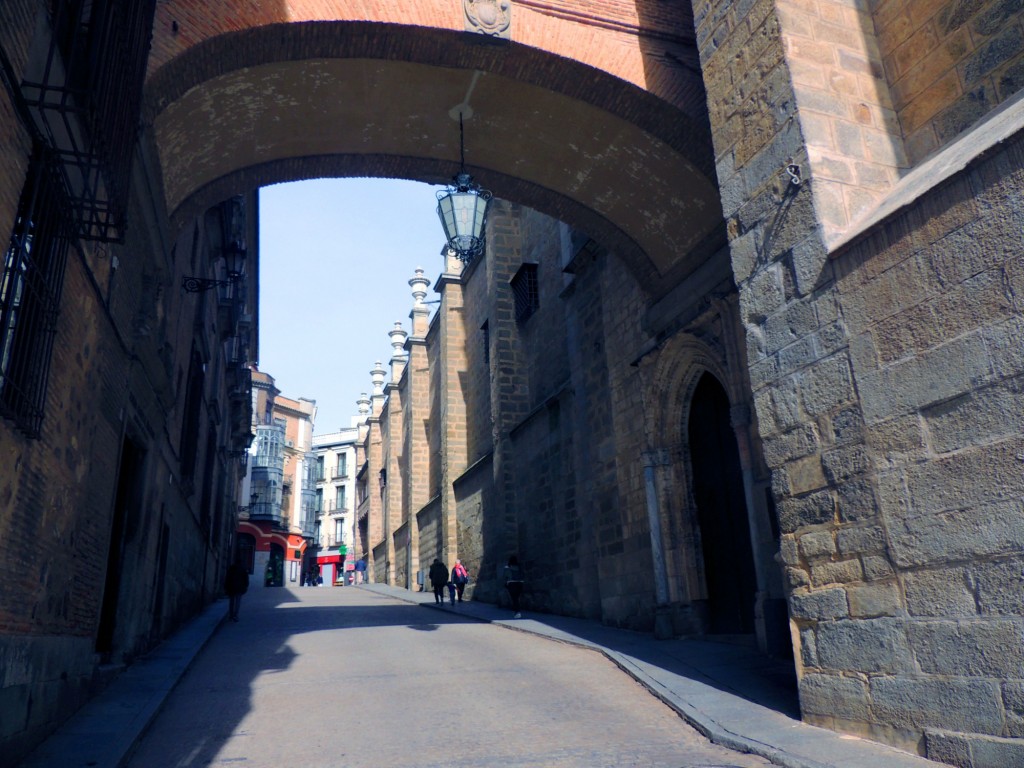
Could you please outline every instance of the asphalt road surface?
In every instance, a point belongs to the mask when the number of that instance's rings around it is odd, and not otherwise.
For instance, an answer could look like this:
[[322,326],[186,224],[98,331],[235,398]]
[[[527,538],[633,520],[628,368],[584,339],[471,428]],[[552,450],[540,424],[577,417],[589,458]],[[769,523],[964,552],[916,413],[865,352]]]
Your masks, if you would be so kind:
[[751,768],[771,765],[765,760],[712,745],[666,706],[596,652],[407,603],[356,588],[321,588],[254,590],[243,598],[239,622],[223,624],[183,679],[129,761],[128,768],[178,768],[208,766],[239,768],[430,768],[436,767],[655,768]]

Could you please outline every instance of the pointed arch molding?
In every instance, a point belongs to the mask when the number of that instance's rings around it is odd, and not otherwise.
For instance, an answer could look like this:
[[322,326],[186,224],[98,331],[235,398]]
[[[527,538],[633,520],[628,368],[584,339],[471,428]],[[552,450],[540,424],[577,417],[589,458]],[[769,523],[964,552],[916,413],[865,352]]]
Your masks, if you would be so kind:
[[703,373],[709,373],[716,378],[726,392],[730,392],[727,360],[724,355],[691,334],[677,334],[666,342],[649,365],[649,371],[646,377],[644,412],[645,430],[648,451],[663,452],[676,459],[687,454],[686,441],[690,405],[694,391]]
[[444,183],[459,169],[459,131],[449,112],[468,98],[473,114],[466,122],[466,164],[471,173],[500,198],[522,203],[578,227],[620,255],[649,292],[659,295],[695,269],[725,240],[706,115],[689,100],[675,104],[600,69],[517,43],[480,45],[481,36],[441,29],[361,22],[307,22],[270,25],[219,35],[192,46],[151,73],[146,85],[144,125],[173,226],[222,198],[270,183],[328,176],[376,176]]

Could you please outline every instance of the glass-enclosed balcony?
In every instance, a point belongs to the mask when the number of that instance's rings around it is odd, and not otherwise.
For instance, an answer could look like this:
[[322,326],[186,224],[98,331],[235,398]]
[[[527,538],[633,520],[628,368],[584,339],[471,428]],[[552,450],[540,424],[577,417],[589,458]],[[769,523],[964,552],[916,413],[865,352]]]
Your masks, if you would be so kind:
[[304,479],[303,483],[304,489],[314,489],[318,481],[321,480],[322,468],[318,461],[318,459],[314,454],[310,453],[305,455],[304,460]]
[[251,493],[249,511],[249,520],[266,520],[283,527],[287,524],[283,508],[283,469],[254,467],[252,471]]
[[257,425],[254,441],[256,449],[253,459],[253,468],[276,468],[283,471],[284,458],[285,431],[283,426],[276,424]]
[[318,518],[315,489],[303,489],[301,492],[301,497],[300,501],[302,514],[301,515],[301,521],[302,535],[307,538],[313,537],[315,533],[315,526]]

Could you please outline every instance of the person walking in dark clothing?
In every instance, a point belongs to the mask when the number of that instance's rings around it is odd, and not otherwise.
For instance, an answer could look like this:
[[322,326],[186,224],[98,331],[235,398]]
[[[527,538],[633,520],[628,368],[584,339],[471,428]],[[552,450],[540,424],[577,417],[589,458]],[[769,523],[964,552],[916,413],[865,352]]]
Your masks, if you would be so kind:
[[504,570],[505,587],[510,597],[515,618],[521,618],[520,602],[524,583],[522,570],[520,566],[516,555],[511,555],[508,560]]
[[249,576],[245,569],[237,562],[233,562],[228,568],[225,577],[225,592],[229,598],[229,617],[231,621],[237,622],[241,599],[242,595],[247,591],[249,584]]
[[442,604],[444,601],[444,590],[449,578],[449,572],[447,568],[439,559],[435,559],[429,570],[428,575],[432,586],[436,604]]

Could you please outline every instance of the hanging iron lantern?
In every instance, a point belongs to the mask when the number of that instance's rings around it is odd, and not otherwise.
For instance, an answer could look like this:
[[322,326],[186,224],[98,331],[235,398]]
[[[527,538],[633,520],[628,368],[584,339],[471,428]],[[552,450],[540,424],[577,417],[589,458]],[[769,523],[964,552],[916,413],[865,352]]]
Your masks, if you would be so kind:
[[483,252],[484,244],[483,236],[488,206],[492,194],[475,183],[469,173],[465,171],[463,120],[460,111],[460,171],[453,179],[452,184],[437,194],[438,203],[437,212],[445,233],[448,246],[462,262],[468,263]]

